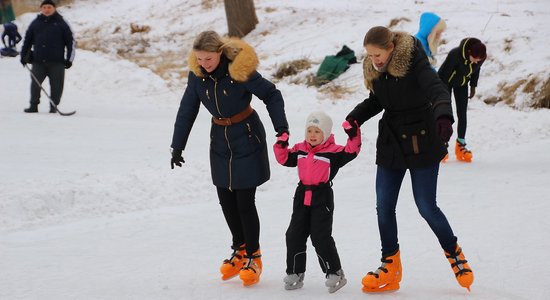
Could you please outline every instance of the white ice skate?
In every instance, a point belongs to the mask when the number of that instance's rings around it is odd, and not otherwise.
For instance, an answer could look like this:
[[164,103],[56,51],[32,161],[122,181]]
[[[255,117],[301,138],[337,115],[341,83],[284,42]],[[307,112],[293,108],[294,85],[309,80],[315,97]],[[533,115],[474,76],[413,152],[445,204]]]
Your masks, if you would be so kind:
[[342,269],[340,269],[340,270],[335,273],[337,274],[329,274],[325,283],[325,284],[328,288],[329,293],[333,293],[337,291],[344,286],[347,282],[347,280]]
[[288,274],[283,280],[285,284],[285,289],[288,290],[294,290],[303,287],[304,273],[299,273],[297,274]]

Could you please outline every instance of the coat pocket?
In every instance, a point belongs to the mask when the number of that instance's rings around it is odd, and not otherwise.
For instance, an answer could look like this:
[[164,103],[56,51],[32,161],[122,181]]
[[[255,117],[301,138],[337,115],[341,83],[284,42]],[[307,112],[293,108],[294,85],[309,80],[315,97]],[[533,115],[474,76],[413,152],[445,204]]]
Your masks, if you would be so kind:
[[428,126],[424,121],[420,121],[415,123],[402,125],[398,128],[398,136],[399,143],[405,155],[413,155],[420,154],[426,151],[429,146]]

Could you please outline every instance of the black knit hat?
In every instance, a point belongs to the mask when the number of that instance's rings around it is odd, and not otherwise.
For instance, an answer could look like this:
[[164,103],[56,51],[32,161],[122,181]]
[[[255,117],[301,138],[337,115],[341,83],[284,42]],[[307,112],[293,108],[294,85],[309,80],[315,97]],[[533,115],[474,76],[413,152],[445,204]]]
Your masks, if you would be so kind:
[[46,0],[42,1],[42,2],[40,6],[41,8],[44,5],[53,5],[51,6],[56,7],[56,5],[54,1],[50,0]]

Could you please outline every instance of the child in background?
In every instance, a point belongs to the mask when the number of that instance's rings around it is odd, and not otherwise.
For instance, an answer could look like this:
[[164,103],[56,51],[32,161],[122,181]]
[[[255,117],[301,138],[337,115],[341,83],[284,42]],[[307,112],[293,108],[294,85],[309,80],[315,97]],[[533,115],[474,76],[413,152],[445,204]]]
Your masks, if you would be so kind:
[[332,234],[334,202],[332,186],[332,181],[340,168],[355,158],[359,154],[361,143],[361,134],[358,125],[353,126],[346,120],[342,125],[349,137],[345,146],[335,144],[331,118],[323,112],[319,111],[308,115],[306,123],[305,140],[288,149],[288,134],[284,133],[279,136],[273,148],[277,160],[281,165],[289,167],[298,167],[298,174],[300,181],[295,191],[291,221],[286,233],[287,257],[287,275],[284,279],[285,289],[290,290],[302,288],[306,263],[306,243],[309,235],[318,257],[320,265],[327,278],[326,282],[329,292],[333,293],[345,285],[347,281],[342,270],[338,254]]
[[[473,154],[466,146],[467,111],[468,101],[475,96],[481,68],[487,57],[486,46],[477,38],[469,37],[471,38],[464,38],[460,43],[458,47],[452,49],[439,69],[438,74],[441,80],[447,84],[450,93],[454,94],[458,121],[457,130],[457,138],[455,146],[455,154],[457,160],[469,163],[473,158]],[[448,159],[448,155],[443,159],[443,163]],[[468,84],[471,88],[468,94]]]
[[418,38],[421,43],[422,44],[431,65],[435,67],[437,63],[437,61],[435,57],[438,51],[438,48],[441,41],[441,34],[446,28],[446,23],[441,17],[434,13],[430,12],[426,12],[421,14],[419,24],[419,30],[415,37]]

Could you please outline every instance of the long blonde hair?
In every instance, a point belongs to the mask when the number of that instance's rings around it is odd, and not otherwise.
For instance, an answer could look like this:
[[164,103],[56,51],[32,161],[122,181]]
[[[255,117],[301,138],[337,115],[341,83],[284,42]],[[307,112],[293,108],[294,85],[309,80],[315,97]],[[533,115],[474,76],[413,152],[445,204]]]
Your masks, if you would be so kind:
[[438,48],[441,42],[441,34],[438,35],[437,32],[443,32],[446,28],[447,27],[445,21],[441,18],[436,25],[434,27],[428,36],[427,39],[428,44],[430,52],[431,52],[432,56],[436,55],[438,51]]
[[224,43],[218,33],[214,31],[202,31],[195,39],[193,45],[193,50],[195,51],[218,52],[220,52]]

